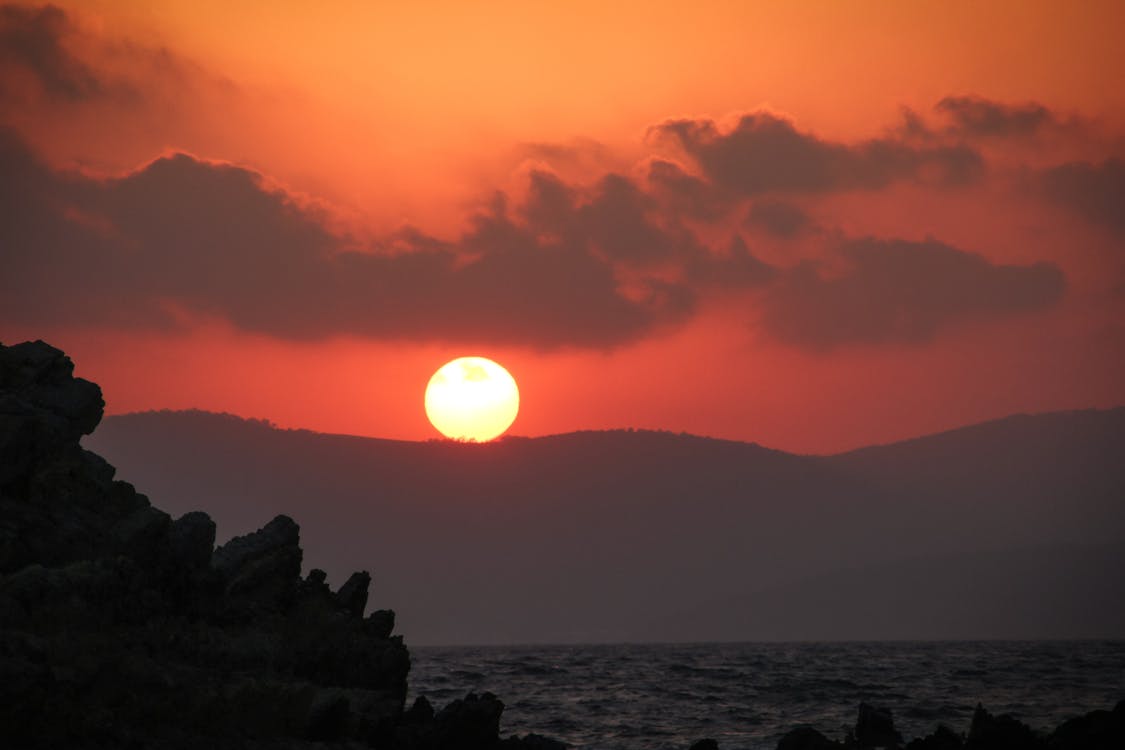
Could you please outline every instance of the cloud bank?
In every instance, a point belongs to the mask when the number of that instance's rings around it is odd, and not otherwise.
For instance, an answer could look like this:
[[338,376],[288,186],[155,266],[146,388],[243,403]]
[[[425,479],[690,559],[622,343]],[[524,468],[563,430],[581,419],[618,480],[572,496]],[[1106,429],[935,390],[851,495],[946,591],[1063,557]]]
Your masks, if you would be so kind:
[[[1007,139],[1017,142],[1061,122],[1056,114],[1037,103],[1009,104],[971,96],[950,96],[935,105],[944,130],[909,112],[906,127],[853,143],[821,137],[772,112],[743,113],[729,128],[707,118],[672,118],[650,128],[650,152],[633,171],[599,172],[582,181],[563,179],[548,166],[555,157],[574,167],[576,147],[536,146],[523,191],[497,192],[474,211],[456,236],[434,237],[411,227],[363,242],[337,232],[325,211],[297,198],[254,169],[179,152],[167,154],[121,176],[99,177],[47,167],[14,121],[0,121],[0,243],[0,317],[29,325],[96,325],[130,329],[175,330],[209,317],[225,320],[238,329],[286,339],[318,339],[341,335],[387,340],[463,342],[605,350],[630,344],[686,323],[714,300],[733,301],[748,326],[779,342],[817,352],[852,345],[902,346],[925,343],[953,326],[1047,309],[1059,302],[1067,286],[1063,271],[1050,261],[1010,266],[939,240],[911,241],[894,237],[851,237],[817,217],[816,203],[841,194],[870,195],[903,187],[947,192],[971,189],[990,178],[986,143]],[[30,95],[76,108],[92,100],[134,101],[163,96],[104,70],[84,50],[82,33],[62,9],[0,5],[0,102]],[[1119,158],[1096,163],[1070,162],[1034,173],[1042,195],[1093,223],[1125,234],[1125,168]],[[125,44],[122,49],[175,78],[191,65],[166,51]]]
[[[502,196],[472,217],[469,228],[452,242],[407,230],[365,247],[328,230],[324,217],[248,169],[180,154],[162,157],[123,177],[100,179],[51,171],[9,132],[0,148],[1,239],[6,249],[0,275],[0,314],[9,321],[174,330],[200,316],[217,316],[244,330],[297,340],[345,334],[395,340],[476,341],[542,347],[612,348],[652,335],[658,328],[685,322],[716,290],[743,294],[748,317],[760,311],[766,331],[779,340],[816,350],[854,343],[917,343],[950,323],[1049,307],[1065,286],[1061,271],[1052,265],[998,266],[981,257],[944,244],[855,239],[831,250],[848,263],[843,275],[832,277],[816,262],[783,267],[761,261],[738,234],[719,252],[707,247],[677,219],[662,215],[659,201],[623,175],[608,175],[588,187],[570,185],[548,172],[532,172],[526,199],[514,207]],[[802,214],[783,204],[762,204],[750,215],[782,235],[803,225]]]

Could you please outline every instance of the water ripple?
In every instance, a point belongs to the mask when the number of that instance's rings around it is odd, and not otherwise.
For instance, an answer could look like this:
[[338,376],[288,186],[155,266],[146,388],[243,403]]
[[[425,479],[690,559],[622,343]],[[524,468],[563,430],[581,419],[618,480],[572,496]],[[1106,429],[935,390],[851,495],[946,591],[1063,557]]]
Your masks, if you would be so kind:
[[809,724],[837,737],[854,724],[858,703],[865,701],[893,709],[898,728],[908,737],[924,735],[941,722],[965,731],[977,701],[997,713],[1011,712],[1035,728],[1050,728],[1066,718],[1098,708],[1110,708],[1125,696],[1125,641],[1082,641],[1078,642],[979,642],[638,645],[412,648],[411,692],[440,706],[470,690],[490,690],[506,702],[501,729],[504,734],[535,732],[556,737],[581,750],[680,750],[706,735],[718,740],[722,748],[773,749],[782,733],[799,724]]

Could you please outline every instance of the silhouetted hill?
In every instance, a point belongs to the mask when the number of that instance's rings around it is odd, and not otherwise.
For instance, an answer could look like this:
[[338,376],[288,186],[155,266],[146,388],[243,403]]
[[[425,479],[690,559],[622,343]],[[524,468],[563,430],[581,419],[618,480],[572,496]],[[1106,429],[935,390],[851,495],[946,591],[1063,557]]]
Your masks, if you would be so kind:
[[394,601],[403,628],[422,643],[792,638],[1034,637],[1123,636],[1123,593],[1107,584],[1125,574],[1118,544],[1125,540],[1125,409],[1009,418],[921,439],[829,457],[796,456],[750,444],[666,433],[617,431],[506,439],[492,444],[414,443],[272,429],[267,423],[199,412],[162,412],[110,417],[88,443],[173,512],[204,508],[228,534],[244,533],[278,512],[301,517],[303,546],[335,577],[355,568],[397,571],[392,581],[374,581],[380,599]]

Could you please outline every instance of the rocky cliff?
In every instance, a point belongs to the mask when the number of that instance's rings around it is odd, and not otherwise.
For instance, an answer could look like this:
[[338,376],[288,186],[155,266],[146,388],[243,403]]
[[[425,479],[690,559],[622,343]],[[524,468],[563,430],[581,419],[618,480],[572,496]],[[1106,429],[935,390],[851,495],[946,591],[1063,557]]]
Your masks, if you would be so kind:
[[436,713],[424,699],[405,709],[410,658],[401,636],[392,635],[395,613],[380,608],[366,615],[370,574],[358,571],[334,591],[316,568],[303,578],[298,525],[279,515],[257,531],[214,548],[216,526],[205,513],[194,512],[172,519],[126,482],[114,479],[114,468],[78,443],[100,423],[104,405],[98,385],[73,376],[73,364],[62,352],[40,341],[0,348],[0,726],[4,748],[152,747],[156,748],[311,747],[327,741],[344,747],[435,748],[551,747],[555,743],[535,737],[498,739],[502,703],[492,695],[469,695]]

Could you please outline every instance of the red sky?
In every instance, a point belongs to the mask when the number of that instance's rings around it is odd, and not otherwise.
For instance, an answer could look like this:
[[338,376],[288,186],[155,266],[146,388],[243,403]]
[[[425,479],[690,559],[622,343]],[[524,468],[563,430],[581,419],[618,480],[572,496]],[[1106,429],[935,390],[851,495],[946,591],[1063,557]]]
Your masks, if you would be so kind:
[[196,407],[270,419],[283,426],[406,439],[433,437],[421,400],[430,373],[453,356],[478,353],[506,364],[521,385],[522,409],[511,432],[526,435],[630,426],[730,437],[794,451],[825,452],[898,439],[1007,414],[1125,404],[1125,58],[1118,39],[1125,17],[1121,3],[696,3],[328,3],[88,1],[0,6],[0,342],[42,337],[71,354],[81,375],[101,383],[111,412]]

